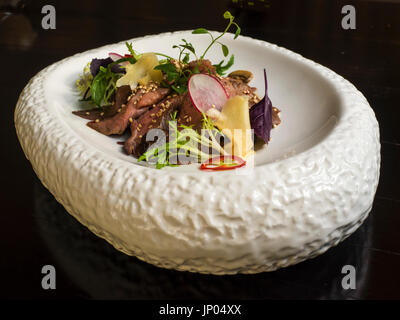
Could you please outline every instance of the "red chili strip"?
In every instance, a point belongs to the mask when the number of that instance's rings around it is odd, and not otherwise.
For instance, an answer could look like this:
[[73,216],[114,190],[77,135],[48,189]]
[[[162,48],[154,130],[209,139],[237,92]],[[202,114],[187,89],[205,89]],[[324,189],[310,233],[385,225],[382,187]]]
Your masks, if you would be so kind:
[[[231,170],[236,169],[242,167],[246,165],[246,161],[239,157],[237,156],[231,155],[229,156],[219,156],[212,158],[201,164],[200,169],[200,170],[207,171],[214,171]],[[232,162],[234,163],[228,163],[230,164],[225,163],[226,159],[234,161]]]

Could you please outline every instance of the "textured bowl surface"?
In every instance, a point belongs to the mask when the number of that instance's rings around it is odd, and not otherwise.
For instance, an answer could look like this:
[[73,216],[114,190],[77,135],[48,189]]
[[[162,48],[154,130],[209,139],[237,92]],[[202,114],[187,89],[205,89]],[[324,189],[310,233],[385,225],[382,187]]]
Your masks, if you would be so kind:
[[[123,139],[103,136],[85,125],[85,121],[70,113],[80,107],[74,84],[84,65],[94,57],[105,57],[108,52],[125,52],[124,43],[117,43],[75,55],[49,66],[32,78],[20,95],[15,112],[15,124],[20,142],[38,177],[68,212],[97,235],[105,239],[119,250],[161,267],[213,274],[253,273],[275,270],[321,254],[354,232],[367,216],[371,208],[379,179],[380,157],[379,128],[373,112],[365,98],[352,84],[330,70],[290,51],[265,42],[244,37],[234,40],[229,34],[224,41],[235,55],[234,69],[248,69],[256,75],[251,84],[259,89],[259,95],[263,96],[263,68],[267,69],[269,84],[269,95],[274,105],[281,109],[282,125],[273,130],[271,143],[257,151],[253,166],[242,170],[210,173],[200,171],[195,165],[157,170],[137,163],[133,157],[126,156],[116,142]],[[207,37],[184,31],[133,39],[134,46],[139,52],[156,51],[176,55],[171,46],[184,37],[201,51],[209,44]],[[208,56],[215,64],[223,58],[219,48],[214,48]]]

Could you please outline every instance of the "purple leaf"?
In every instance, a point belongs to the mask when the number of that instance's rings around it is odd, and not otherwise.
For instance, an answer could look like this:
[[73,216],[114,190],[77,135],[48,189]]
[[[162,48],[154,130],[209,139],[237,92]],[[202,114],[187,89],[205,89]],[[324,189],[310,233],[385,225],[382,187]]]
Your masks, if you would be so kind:
[[250,121],[251,127],[254,131],[255,135],[262,139],[266,143],[268,143],[270,139],[270,134],[272,127],[272,105],[271,101],[268,96],[268,90],[266,70],[264,69],[265,90],[265,94],[264,98],[250,109]]
[[[111,58],[99,59],[95,58],[93,59],[92,60],[90,66],[90,70],[93,77],[95,77],[99,71],[101,66],[105,68],[111,63],[114,62]],[[114,65],[111,67],[111,71],[114,73],[125,73],[125,69],[119,67],[119,65]]]

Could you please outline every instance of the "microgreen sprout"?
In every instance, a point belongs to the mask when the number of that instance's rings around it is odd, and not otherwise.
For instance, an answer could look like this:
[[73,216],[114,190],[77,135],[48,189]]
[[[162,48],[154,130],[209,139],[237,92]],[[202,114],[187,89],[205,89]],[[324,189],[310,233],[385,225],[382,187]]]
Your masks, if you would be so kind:
[[218,40],[224,36],[228,31],[233,24],[236,28],[234,39],[235,39],[240,35],[241,29],[238,24],[234,22],[234,18],[229,11],[226,11],[223,16],[224,18],[229,20],[229,22],[227,26],[223,32],[217,37],[215,39],[211,32],[204,28],[199,28],[192,31],[192,34],[207,34],[211,37],[211,42],[200,57],[199,61],[200,60],[204,59],[204,58],[206,54],[212,46],[216,43],[220,44],[224,57],[227,57],[229,53],[229,50],[227,46],[220,42]]
[[184,157],[190,156],[193,162],[203,162],[215,156],[210,150],[214,150],[223,155],[227,155],[220,143],[216,139],[224,135],[215,127],[210,119],[203,113],[203,129],[200,134],[190,126],[182,125],[184,124],[178,125],[176,119],[176,112],[171,115],[169,123],[169,131],[173,134],[170,134],[168,142],[160,146],[151,147],[143,154],[138,158],[138,162],[145,160],[146,162],[155,164],[156,168],[159,169],[168,166],[175,166],[178,159],[180,160]]
[[[163,84],[164,86],[169,87],[179,94],[185,93],[187,90],[187,84],[188,80],[193,73],[198,73],[201,62],[211,47],[216,43],[220,45],[222,50],[223,56],[226,57],[229,55],[229,50],[227,46],[219,41],[229,30],[232,25],[236,27],[234,38],[235,40],[240,34],[241,30],[238,24],[234,20],[234,18],[228,10],[222,16],[230,21],[224,31],[218,36],[215,38],[211,32],[204,28],[198,28],[191,32],[194,34],[207,34],[211,37],[211,42],[200,57],[198,56],[192,43],[183,38],[181,43],[177,45],[173,45],[172,48],[179,50],[179,55],[177,60],[167,55],[160,53],[154,53],[157,55],[167,58],[167,60],[160,63],[155,69],[160,70],[166,75],[166,80]],[[217,73],[222,76],[234,63],[234,55],[232,54],[227,62],[223,60],[220,63],[213,65]],[[190,54],[193,54],[197,62],[197,67],[196,65],[190,70],[189,68],[185,68],[185,65],[189,63]]]
[[135,62],[132,63],[135,63],[141,56],[141,54],[138,54],[133,48],[133,47],[132,43],[125,42],[125,44],[132,57],[135,59]]

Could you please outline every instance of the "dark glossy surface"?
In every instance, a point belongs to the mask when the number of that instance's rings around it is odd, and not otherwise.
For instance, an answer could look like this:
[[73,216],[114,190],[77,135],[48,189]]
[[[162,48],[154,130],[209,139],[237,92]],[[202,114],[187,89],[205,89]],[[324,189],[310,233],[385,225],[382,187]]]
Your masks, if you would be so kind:
[[[162,298],[345,299],[400,299],[400,189],[397,184],[400,179],[400,131],[398,127],[400,92],[400,4],[396,1],[352,1],[357,11],[357,29],[346,31],[341,28],[341,8],[347,1],[322,0],[304,1],[274,0],[266,7],[258,0],[254,6],[220,0],[198,2],[197,12],[188,6],[188,1],[122,1],[115,5],[105,5],[98,1],[25,1],[18,7],[7,1],[0,1],[0,58],[1,66],[0,87],[1,99],[0,136],[2,156],[0,234],[0,298],[123,298],[146,299]],[[19,146],[13,124],[13,111],[20,92],[30,78],[47,65],[78,52],[142,35],[200,27],[219,30],[225,26],[221,15],[228,7],[237,18],[244,35],[266,40],[295,51],[332,69],[352,82],[364,93],[375,112],[380,124],[382,148],[382,162],[381,177],[372,212],[360,229],[342,243],[317,258],[271,273],[219,277],[186,273],[160,269],[118,252],[74,220],[41,185]],[[41,287],[41,267],[46,264],[55,265],[57,272],[57,290],[44,291]],[[57,11],[57,30],[41,30],[41,9],[44,4],[53,4]],[[357,273],[357,289],[343,291],[341,268],[347,264],[355,265]]]

